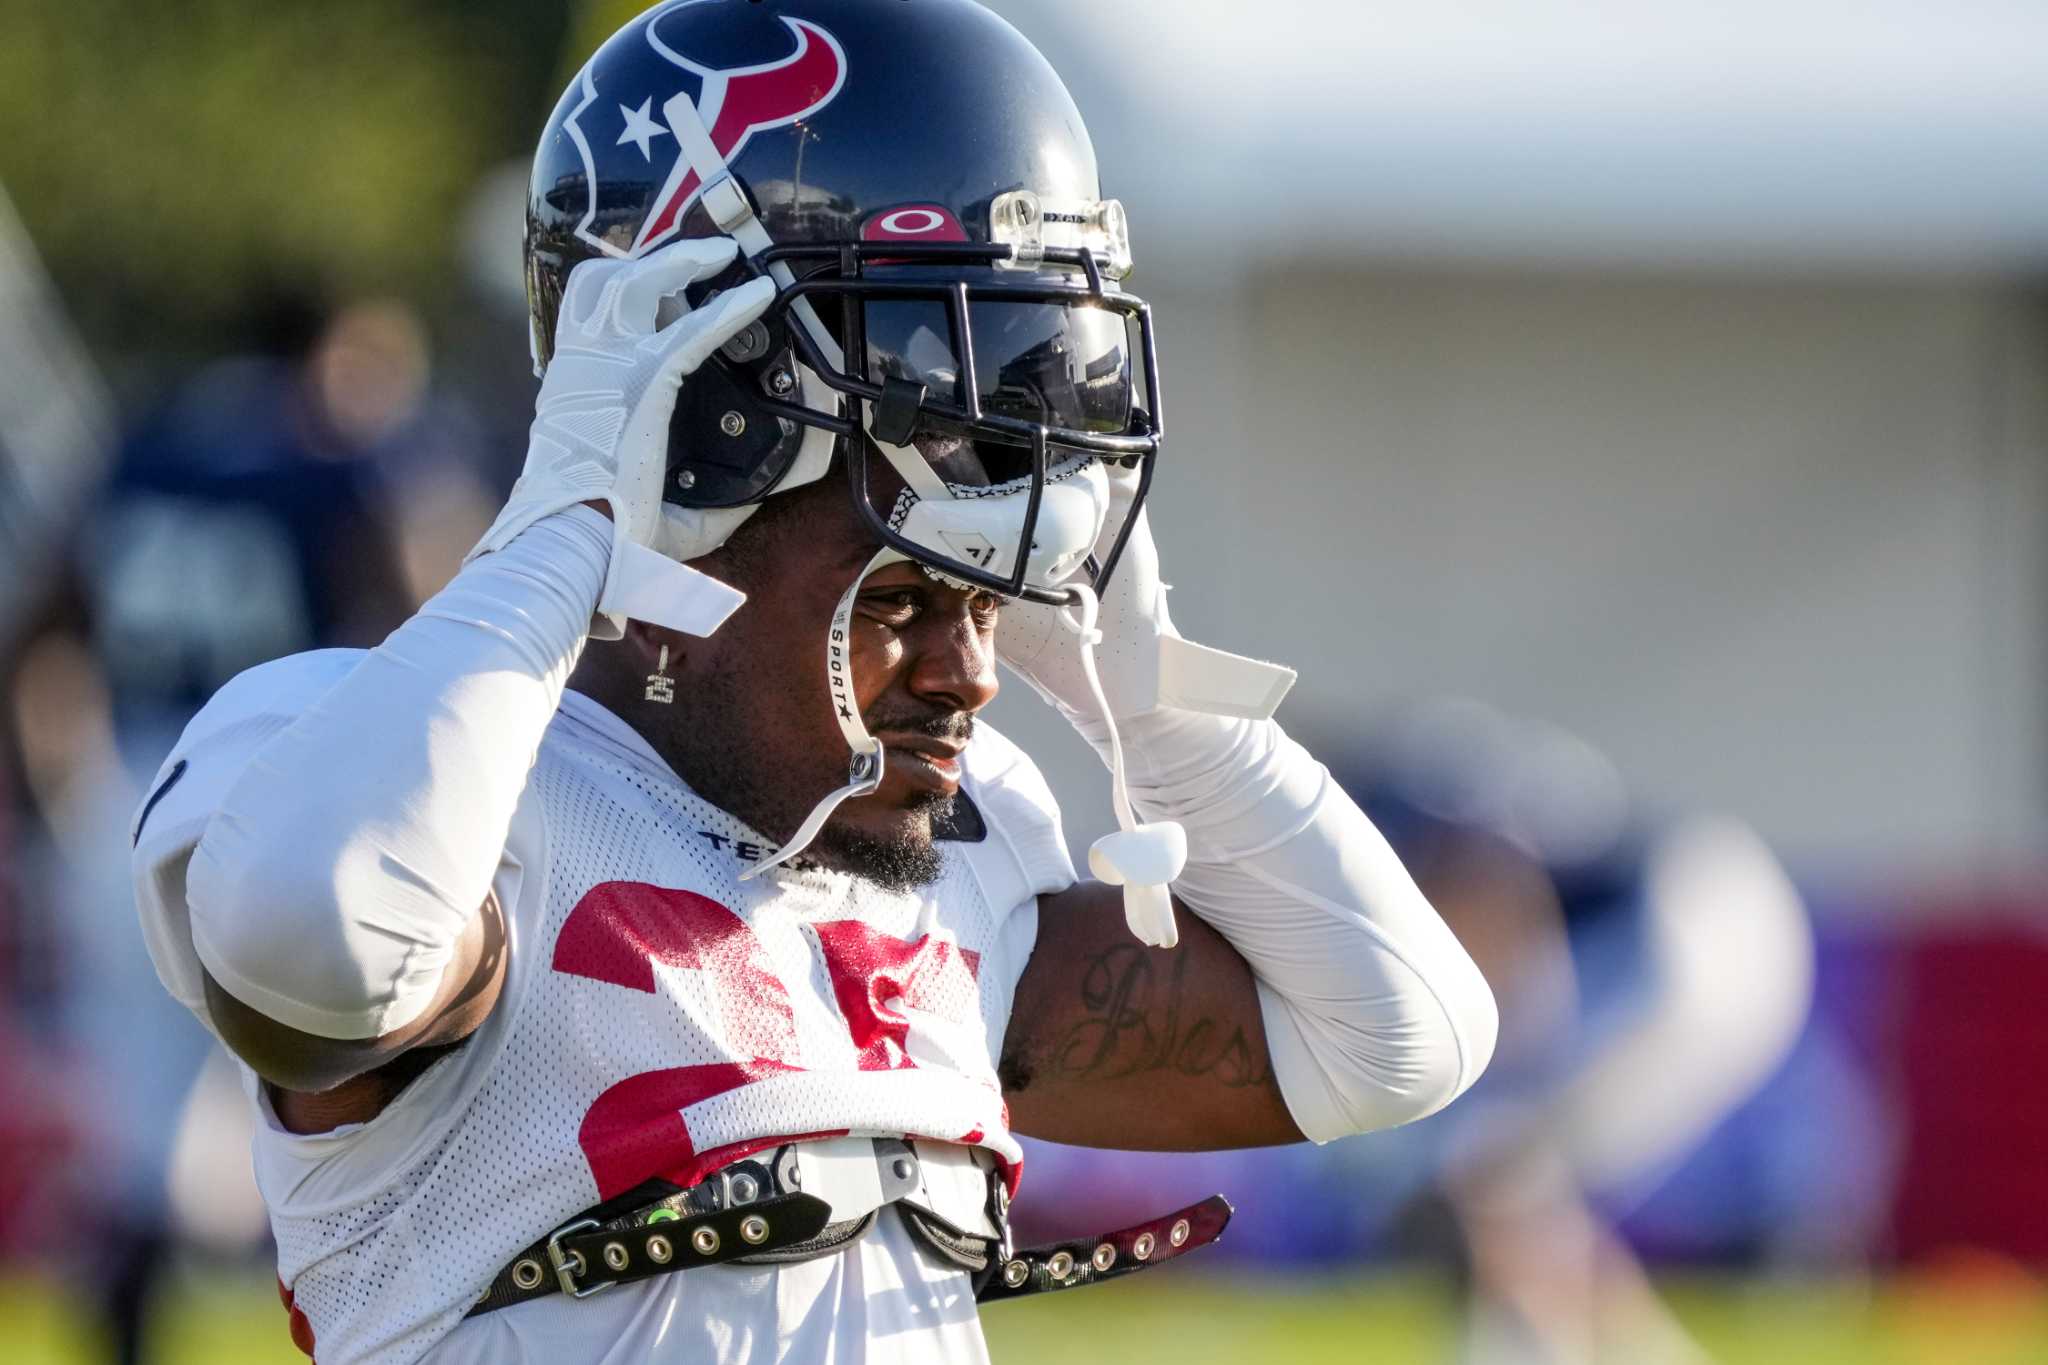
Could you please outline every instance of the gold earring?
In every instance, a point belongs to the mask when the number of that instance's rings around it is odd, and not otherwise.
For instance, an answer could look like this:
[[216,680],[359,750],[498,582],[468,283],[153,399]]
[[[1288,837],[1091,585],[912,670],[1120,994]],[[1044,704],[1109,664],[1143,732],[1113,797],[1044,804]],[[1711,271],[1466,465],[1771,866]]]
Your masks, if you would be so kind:
[[647,678],[645,701],[662,704],[671,704],[674,700],[674,682],[667,674],[669,650],[665,644],[661,649],[657,669]]

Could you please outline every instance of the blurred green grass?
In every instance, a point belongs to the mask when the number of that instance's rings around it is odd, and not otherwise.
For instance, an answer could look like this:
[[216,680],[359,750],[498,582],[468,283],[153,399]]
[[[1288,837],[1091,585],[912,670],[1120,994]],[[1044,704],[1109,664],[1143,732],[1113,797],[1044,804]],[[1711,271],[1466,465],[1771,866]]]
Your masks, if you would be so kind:
[[[999,1306],[984,1316],[992,1353],[999,1365],[1050,1360],[1207,1365],[1259,1360],[1315,1365],[1369,1361],[1400,1365],[1451,1359],[1455,1305],[1447,1288],[1423,1277],[1383,1276],[1305,1281],[1187,1274],[1143,1278],[1059,1298]],[[2020,1365],[2048,1360],[2048,1292],[2024,1272],[2001,1266],[1979,1266],[1866,1284],[1691,1276],[1663,1283],[1680,1317],[1721,1365]],[[292,1365],[303,1360],[290,1345],[273,1289],[246,1276],[182,1275],[174,1282],[157,1327],[161,1365]],[[16,1365],[84,1365],[105,1358],[100,1330],[57,1285],[19,1276],[0,1281],[0,1354]]]

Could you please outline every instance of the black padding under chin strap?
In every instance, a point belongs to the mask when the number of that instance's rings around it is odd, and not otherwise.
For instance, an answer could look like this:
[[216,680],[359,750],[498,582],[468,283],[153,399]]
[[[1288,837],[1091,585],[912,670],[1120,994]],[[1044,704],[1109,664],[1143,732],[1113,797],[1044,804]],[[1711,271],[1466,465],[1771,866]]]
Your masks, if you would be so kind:
[[870,431],[875,440],[886,445],[900,447],[909,445],[916,425],[919,410],[926,396],[927,386],[891,375],[883,380],[881,396],[874,403],[870,419]]

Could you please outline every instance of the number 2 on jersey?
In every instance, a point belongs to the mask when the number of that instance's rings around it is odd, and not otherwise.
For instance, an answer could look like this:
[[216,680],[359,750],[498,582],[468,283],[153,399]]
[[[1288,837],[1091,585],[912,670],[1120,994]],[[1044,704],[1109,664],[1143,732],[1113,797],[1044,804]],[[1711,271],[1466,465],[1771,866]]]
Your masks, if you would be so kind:
[[[552,964],[557,971],[652,995],[657,989],[655,965],[702,971],[734,1052],[747,1060],[658,1069],[628,1077],[602,1092],[581,1121],[579,1139],[603,1200],[612,1198],[655,1175],[693,1179],[702,1162],[682,1113],[689,1106],[775,1075],[802,1070],[795,1018],[787,989],[751,927],[721,903],[693,892],[632,882],[606,882],[592,888],[571,911],[556,939]],[[930,936],[912,942],[879,933],[859,920],[815,924],[822,957],[862,1071],[913,1067],[909,1007],[958,1019],[978,1007],[978,954]]]

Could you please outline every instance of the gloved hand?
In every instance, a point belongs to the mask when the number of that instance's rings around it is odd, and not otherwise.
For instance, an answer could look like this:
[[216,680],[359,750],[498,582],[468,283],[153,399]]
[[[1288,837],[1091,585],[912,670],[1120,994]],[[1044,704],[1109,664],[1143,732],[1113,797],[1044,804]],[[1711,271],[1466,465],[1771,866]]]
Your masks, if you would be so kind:
[[[1148,522],[1141,511],[1100,604],[1084,587],[1081,602],[1060,609],[1022,601],[1006,604],[995,636],[999,658],[1065,715],[1110,767],[1118,830],[1094,842],[1088,864],[1099,880],[1122,887],[1127,923],[1136,938],[1154,947],[1173,948],[1179,939],[1168,886],[1180,877],[1189,855],[1186,834],[1179,822],[1153,817],[1132,799],[1120,727],[1129,730],[1142,767],[1148,767],[1148,730],[1173,731],[1172,711],[1265,719],[1295,680],[1292,670],[1205,648],[1182,639],[1172,624]],[[1099,563],[1106,558],[1135,498],[1140,476],[1135,471],[1110,469],[1109,510],[1094,553]],[[1144,719],[1158,714],[1161,725]]]
[[[1292,670],[1215,650],[1183,639],[1171,619],[1148,512],[1141,512],[1100,604],[1094,657],[1111,718],[1122,724],[1162,708],[1248,718],[1269,717],[1296,678]],[[1076,639],[1078,620],[1074,610],[1018,601],[1005,605],[996,637],[998,658],[1068,718],[1100,751],[1103,747],[1101,724]],[[1136,470],[1109,468],[1109,511],[1093,554],[1098,563],[1105,561],[1134,500],[1140,477]]]
[[[1156,705],[1158,639],[1173,632],[1159,573],[1157,548],[1142,512],[1101,604],[1095,627],[1103,635],[1095,656],[1104,692],[1114,718],[1123,721]],[[1075,608],[1054,608],[1019,599],[1004,605],[996,635],[998,658],[1077,726],[1099,721],[1077,645]],[[1107,556],[1135,498],[1138,472],[1108,467],[1109,507],[1092,556],[1099,563]]]
[[657,330],[660,302],[729,266],[738,248],[729,237],[683,240],[638,260],[589,259],[571,271],[560,310],[555,350],[541,386],[524,469],[500,515],[468,557],[500,549],[536,521],[579,503],[598,499],[609,504],[616,537],[595,633],[615,639],[628,616],[704,635],[743,600],[731,590],[657,553],[665,517],[675,512],[663,504],[670,423],[681,385],[709,356],[762,315],[776,294],[772,279],[751,280]]

